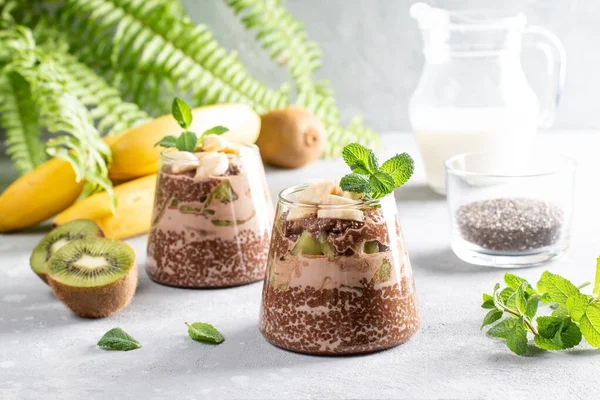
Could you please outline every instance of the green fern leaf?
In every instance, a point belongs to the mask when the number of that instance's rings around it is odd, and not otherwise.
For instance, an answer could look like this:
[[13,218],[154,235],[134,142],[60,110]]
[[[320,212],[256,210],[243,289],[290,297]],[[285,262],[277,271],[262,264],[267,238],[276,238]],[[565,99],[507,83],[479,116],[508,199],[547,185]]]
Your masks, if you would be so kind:
[[41,134],[36,106],[33,101],[29,84],[20,75],[13,73],[0,75],[0,96],[2,100],[0,104],[0,125],[5,129],[6,141],[5,139],[6,152],[11,158],[16,168],[20,174],[25,174],[31,171],[46,160]]

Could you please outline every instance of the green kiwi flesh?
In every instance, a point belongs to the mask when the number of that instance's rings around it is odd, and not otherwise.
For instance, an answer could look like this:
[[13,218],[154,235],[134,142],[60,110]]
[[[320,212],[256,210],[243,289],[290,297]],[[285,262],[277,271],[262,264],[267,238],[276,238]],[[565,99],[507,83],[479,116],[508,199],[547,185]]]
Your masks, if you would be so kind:
[[128,245],[120,241],[102,238],[85,238],[70,242],[54,253],[48,262],[47,274],[49,283],[58,299],[79,316],[90,318],[100,318],[113,314],[126,306],[134,295],[138,278],[138,270],[135,260],[135,253]]
[[47,283],[46,273],[47,263],[52,255],[66,244],[74,240],[90,237],[102,236],[102,232],[95,222],[81,219],[69,222],[54,229],[42,239],[38,245],[34,249],[30,258],[30,264],[32,269],[43,281]]
[[291,251],[291,255],[297,255],[301,254],[306,255],[322,255],[321,244],[316,240],[307,232],[303,232],[298,239]]

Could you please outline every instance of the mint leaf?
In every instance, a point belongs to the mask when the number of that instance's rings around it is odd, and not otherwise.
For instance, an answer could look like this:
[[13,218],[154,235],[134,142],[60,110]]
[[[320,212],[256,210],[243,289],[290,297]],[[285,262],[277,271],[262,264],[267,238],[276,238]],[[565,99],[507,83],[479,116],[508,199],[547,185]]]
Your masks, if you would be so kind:
[[395,186],[398,187],[406,183],[412,175],[414,171],[414,162],[412,158],[407,153],[397,154],[397,155],[386,161],[381,165],[380,171],[385,172],[392,176],[395,182]]
[[394,180],[391,175],[384,172],[375,172],[369,179],[369,183],[371,187],[376,194],[376,197],[382,197],[377,195],[383,195],[391,193],[395,189],[395,184]]
[[576,294],[569,297],[566,302],[566,309],[571,317],[574,321],[579,321],[584,315],[586,309],[588,305],[588,297],[583,294]]
[[527,329],[523,317],[521,317],[515,321],[514,326],[506,332],[506,340],[508,348],[516,354],[521,356],[527,352]]
[[500,286],[497,282],[494,287],[493,294],[492,293],[493,299],[493,301],[497,309],[503,310],[505,306],[505,304],[500,292],[498,291]]
[[539,298],[536,296],[532,296],[528,299],[525,314],[531,321],[535,316],[537,312],[539,304]]
[[176,146],[178,150],[183,151],[193,152],[196,147],[197,139],[196,135],[192,132],[186,131],[181,134],[177,139]]
[[511,331],[516,323],[517,319],[511,317],[501,321],[492,327],[487,331],[487,335],[503,339],[506,339],[509,331]]
[[568,326],[562,330],[561,337],[564,348],[566,349],[574,347],[580,343],[582,339],[582,333],[580,329],[577,325],[572,322],[569,322]]
[[178,123],[183,129],[187,129],[190,127],[192,120],[192,111],[190,107],[186,102],[179,98],[175,97],[172,104],[172,114],[175,119]]
[[370,193],[372,190],[368,179],[364,176],[356,173],[352,173],[342,177],[339,184],[342,190],[357,193]]
[[497,309],[493,309],[488,312],[484,318],[483,322],[480,329],[482,329],[486,326],[495,322],[501,318],[504,312]]
[[218,344],[224,341],[224,338],[220,332],[215,328],[211,325],[207,323],[197,322],[190,324],[186,322],[185,324],[188,326],[188,334],[192,339],[197,341],[209,343]]
[[580,293],[579,289],[569,281],[561,276],[549,273],[548,274],[544,273],[542,277],[543,281],[543,286],[546,290],[554,302],[558,304],[565,308],[567,299],[571,296]]
[[535,294],[535,290],[531,286],[528,281],[520,277],[510,273],[505,273],[504,280],[508,287],[516,291],[522,284],[525,284],[524,291],[529,294]]
[[176,147],[177,143],[177,138],[173,136],[165,136],[158,142],[154,144],[154,147],[159,146],[163,147],[168,148]]
[[368,169],[372,174],[379,170],[379,165],[378,160],[372,150],[369,150],[369,154],[367,166],[368,166]]
[[580,321],[580,328],[583,335],[589,344],[597,348],[600,348],[600,303],[595,303],[588,305],[583,316]]
[[569,314],[566,308],[561,306],[560,306],[553,310],[554,311],[550,314],[554,317],[557,317],[563,319],[569,317]]
[[496,308],[494,303],[493,298],[491,295],[484,293],[482,296],[483,303],[482,303],[481,307],[485,309],[492,309]]
[[570,318],[544,317],[539,317],[536,321],[538,325],[538,335],[534,338],[534,342],[540,347],[549,350],[562,350],[574,347],[580,343],[582,336],[580,329],[575,324],[571,322]]
[[526,283],[522,283],[517,289],[515,293],[515,305],[518,312],[523,315],[526,314],[527,310],[527,298],[526,300],[524,289],[527,285]]
[[121,329],[119,328],[113,328],[104,334],[103,336],[97,344],[100,347],[104,349],[113,350],[125,351],[134,350],[140,348],[141,344],[136,340]]
[[345,146],[342,152],[342,156],[347,165],[351,168],[352,172],[364,175],[369,175],[377,171],[378,168],[373,168],[374,164],[376,164],[376,160],[372,151],[357,143],[352,143],[346,146]]
[[595,279],[595,283],[593,291],[593,293],[596,297],[600,297],[600,257],[597,258],[596,272]]
[[222,126],[218,125],[211,128],[203,132],[200,136],[201,137],[212,134],[215,135],[221,135],[229,131],[229,128]]

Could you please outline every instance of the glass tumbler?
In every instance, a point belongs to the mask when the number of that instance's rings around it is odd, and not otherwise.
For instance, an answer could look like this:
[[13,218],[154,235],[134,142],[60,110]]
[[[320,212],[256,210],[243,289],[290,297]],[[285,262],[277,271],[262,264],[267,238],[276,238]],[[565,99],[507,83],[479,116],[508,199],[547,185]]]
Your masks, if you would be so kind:
[[265,272],[270,238],[270,228],[272,221],[272,205],[266,183],[264,170],[257,146],[242,146],[239,155],[228,154],[229,166],[224,174],[198,177],[197,171],[204,163],[203,158],[182,159],[177,152],[165,152],[161,154],[154,207],[148,241],[146,270],[151,279],[159,283],[177,287],[200,288],[234,286],[262,280]]
[[452,247],[455,254],[462,260],[477,265],[508,268],[515,267],[536,266],[563,255],[568,250],[572,221],[574,185],[576,162],[569,157],[558,155],[534,155],[518,163],[507,166],[507,161],[496,154],[486,153],[467,153],[452,157],[445,162],[448,206],[451,220]]
[[420,328],[416,293],[409,259],[398,220],[395,200],[392,194],[378,200],[364,201],[341,205],[305,205],[292,200],[294,193],[304,190],[307,186],[296,186],[282,191],[279,196],[263,292],[259,329],[268,342],[287,350],[318,355],[327,355],[367,353],[393,347],[406,341]]

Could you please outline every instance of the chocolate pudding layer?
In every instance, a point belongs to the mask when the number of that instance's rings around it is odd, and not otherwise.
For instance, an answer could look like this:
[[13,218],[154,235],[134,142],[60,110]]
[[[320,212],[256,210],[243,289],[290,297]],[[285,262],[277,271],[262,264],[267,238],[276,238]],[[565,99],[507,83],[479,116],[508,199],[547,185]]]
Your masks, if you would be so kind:
[[271,204],[264,180],[262,165],[249,165],[238,156],[229,156],[230,167],[221,175],[198,178],[195,170],[174,173],[172,166],[167,164],[162,167],[158,177],[155,204],[151,229],[149,234],[147,272],[154,281],[171,286],[195,288],[235,286],[264,279],[270,236]]
[[364,221],[309,217],[287,220],[289,212],[283,212],[275,226],[269,259],[269,268],[264,287],[260,323],[260,329],[265,338],[273,344],[286,349],[310,354],[346,354],[365,353],[393,347],[408,340],[419,328],[419,319],[415,289],[408,257],[395,215],[395,203],[392,218],[380,208],[364,208]]

